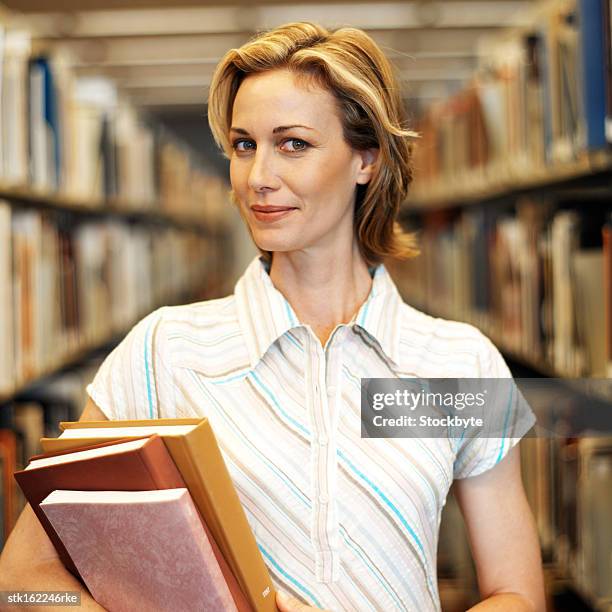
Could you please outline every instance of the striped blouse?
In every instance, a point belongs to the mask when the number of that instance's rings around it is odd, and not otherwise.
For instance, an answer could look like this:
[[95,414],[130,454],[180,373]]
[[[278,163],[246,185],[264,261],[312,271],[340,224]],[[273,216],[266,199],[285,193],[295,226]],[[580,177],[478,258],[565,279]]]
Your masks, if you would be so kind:
[[470,439],[457,444],[455,439],[367,439],[360,436],[360,378],[386,377],[510,377],[510,373],[500,353],[484,335],[468,324],[433,318],[405,304],[383,264],[372,270],[373,282],[370,294],[350,323],[336,326],[324,348],[308,324],[301,324],[288,301],[274,286],[262,259],[255,258],[235,286],[234,294],[221,299],[157,309],[140,321],[106,359],[86,391],[109,419],[175,418],[205,416],[210,420],[259,547],[276,587],[291,593],[311,605],[335,611],[408,610],[422,612],[440,609],[436,570],[436,555],[441,514],[452,479],[477,475],[496,465],[522,435],[510,430],[506,438]]

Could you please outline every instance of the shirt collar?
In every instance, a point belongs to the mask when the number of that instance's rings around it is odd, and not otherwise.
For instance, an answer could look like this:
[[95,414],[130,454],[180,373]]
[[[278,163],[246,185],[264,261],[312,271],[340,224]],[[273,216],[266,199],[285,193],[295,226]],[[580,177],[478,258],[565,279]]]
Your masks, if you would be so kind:
[[[273,284],[268,273],[263,257],[257,256],[251,262],[235,287],[235,292],[239,322],[244,334],[250,358],[251,367],[255,367],[272,344],[281,336],[292,329],[303,326],[290,304],[282,294]],[[402,300],[395,285],[383,264],[379,264],[373,271],[373,284],[369,295],[349,324],[362,329],[379,345],[385,357],[395,365],[399,366],[399,350],[400,310]]]

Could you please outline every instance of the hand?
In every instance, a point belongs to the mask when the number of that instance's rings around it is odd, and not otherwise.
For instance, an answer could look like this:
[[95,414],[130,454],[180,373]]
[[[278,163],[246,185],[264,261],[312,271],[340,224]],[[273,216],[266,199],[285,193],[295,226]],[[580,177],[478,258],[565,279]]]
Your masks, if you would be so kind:
[[[307,612],[316,610],[320,611],[321,609],[313,607],[303,603],[299,600],[281,591],[277,591],[276,596],[276,603],[280,612]],[[326,612],[330,611],[322,611]]]

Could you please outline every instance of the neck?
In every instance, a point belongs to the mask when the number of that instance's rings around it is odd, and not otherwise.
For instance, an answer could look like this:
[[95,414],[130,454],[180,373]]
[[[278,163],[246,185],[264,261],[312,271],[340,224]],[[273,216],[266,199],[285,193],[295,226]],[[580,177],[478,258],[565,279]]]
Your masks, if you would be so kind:
[[369,295],[372,285],[372,278],[355,242],[350,249],[336,254],[333,258],[319,254],[301,251],[297,252],[275,252],[270,269],[270,276],[274,285],[286,298],[302,323],[311,326],[323,347],[337,325],[349,323]]

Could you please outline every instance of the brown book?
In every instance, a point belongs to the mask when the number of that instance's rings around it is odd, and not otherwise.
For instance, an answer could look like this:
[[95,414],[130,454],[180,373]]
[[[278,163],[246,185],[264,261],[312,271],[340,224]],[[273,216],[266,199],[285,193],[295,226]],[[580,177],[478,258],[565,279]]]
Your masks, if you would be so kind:
[[1,479],[2,485],[0,488],[0,502],[3,506],[1,513],[4,519],[0,526],[3,530],[4,542],[7,539],[16,521],[16,492],[14,482],[11,477],[16,468],[17,456],[17,442],[15,434],[12,430],[6,429],[0,429],[0,458],[2,458],[1,466],[3,471]]
[[66,422],[59,424],[64,433],[57,439],[43,438],[40,443],[44,451],[57,451],[108,440],[135,437],[156,433],[162,437],[171,456],[180,472],[197,508],[207,524],[250,604],[256,612],[276,612],[275,593],[270,577],[218,446],[208,419],[172,419],[124,421],[119,420]]
[[612,219],[602,228],[603,242],[603,257],[604,261],[603,266],[604,272],[603,285],[605,316],[606,357],[607,365],[606,377],[612,377]]

